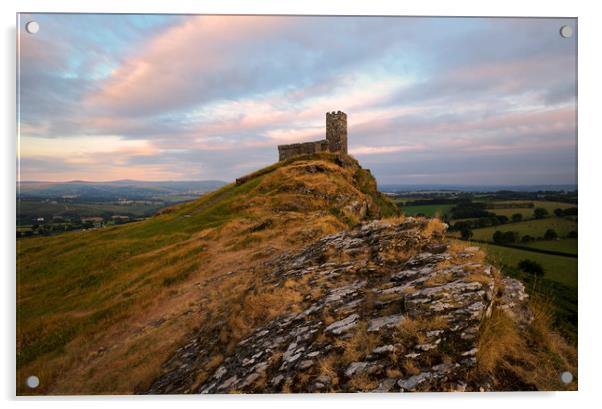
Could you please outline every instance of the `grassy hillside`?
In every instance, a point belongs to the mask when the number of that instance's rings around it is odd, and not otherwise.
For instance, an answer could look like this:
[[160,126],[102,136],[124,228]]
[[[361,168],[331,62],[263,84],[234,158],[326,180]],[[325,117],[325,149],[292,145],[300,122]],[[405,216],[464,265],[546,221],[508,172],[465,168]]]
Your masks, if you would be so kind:
[[[241,301],[256,283],[253,268],[277,252],[294,249],[311,240],[358,223],[363,219],[395,215],[397,207],[377,191],[375,179],[351,157],[328,154],[302,157],[278,163],[248,176],[245,183],[228,185],[195,201],[168,208],[146,221],[91,231],[70,232],[57,236],[20,239],[17,244],[17,393],[31,393],[22,387],[27,376],[35,373],[42,381],[35,393],[130,393],[143,386],[158,373],[160,364],[173,351],[181,337],[192,329],[214,320],[218,316],[230,321],[233,332],[219,335],[225,347],[244,334],[248,325],[269,313],[278,313],[279,304],[274,302],[256,303],[258,310],[250,311],[241,308]],[[286,293],[274,299],[286,300]]]

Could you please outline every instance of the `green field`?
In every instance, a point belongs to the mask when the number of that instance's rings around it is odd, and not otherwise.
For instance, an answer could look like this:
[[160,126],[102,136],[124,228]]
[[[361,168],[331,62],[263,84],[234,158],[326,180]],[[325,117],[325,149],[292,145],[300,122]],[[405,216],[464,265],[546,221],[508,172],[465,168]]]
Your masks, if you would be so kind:
[[[576,207],[576,205],[567,203],[558,202],[521,200],[513,201],[482,201],[491,205],[502,206],[506,204],[510,206],[514,203],[533,203],[533,207],[503,208],[489,208],[485,210],[498,215],[510,218],[515,214],[521,214],[524,220],[533,218],[533,213],[535,208],[545,208],[552,216],[555,209],[559,208],[564,209],[572,207]],[[423,214],[427,216],[433,216],[436,214],[443,215],[449,212],[455,205],[451,204],[403,206],[408,201],[416,200],[416,198],[409,199],[401,197],[394,200],[401,208],[404,213],[409,216],[413,216],[419,214]]]
[[535,261],[543,266],[545,272],[544,278],[558,282],[572,288],[577,288],[578,275],[577,271],[578,263],[577,258],[538,253],[525,250],[494,245],[478,243],[477,245],[483,248],[492,262],[497,265],[504,265],[515,268],[521,260],[528,259]]
[[443,204],[439,205],[426,205],[406,206],[400,207],[403,213],[408,216],[414,216],[418,214],[423,214],[426,216],[431,217],[437,215],[443,215],[449,211],[454,205],[450,204]]
[[[520,236],[529,235],[536,238],[544,236],[546,229],[551,229],[555,230],[559,237],[565,237],[571,231],[577,231],[577,222],[563,218],[549,217],[544,219],[532,220],[516,223],[512,223],[484,228],[474,229],[472,238],[475,240],[492,241],[493,234],[498,230],[502,232],[513,231],[518,232]],[[451,236],[457,236],[460,234],[456,232]]]
[[87,203],[83,202],[75,203],[56,203],[25,199],[17,203],[18,212],[23,217],[43,217],[49,220],[54,216],[69,212],[77,213],[81,217],[92,217],[99,216],[104,212],[108,212],[116,214],[129,214],[138,217],[151,215],[156,211],[165,206],[167,204],[162,202],[146,203],[121,204],[110,202],[101,202]]
[[577,255],[578,251],[578,239],[564,239],[560,240],[553,240],[539,241],[530,243],[520,244],[527,248],[531,248],[543,250],[554,251]]
[[[543,208],[547,210],[550,215],[553,215],[554,210],[558,208],[563,209],[574,207],[577,205],[567,203],[543,201],[527,201],[521,200],[517,202],[525,203],[528,202],[534,205],[531,209],[527,207],[521,208],[516,208],[486,209],[487,211],[510,218],[515,214],[521,214],[524,219],[531,218],[533,217],[534,208]],[[497,205],[502,205],[506,203],[510,205],[514,201],[491,201],[493,202],[486,202]]]

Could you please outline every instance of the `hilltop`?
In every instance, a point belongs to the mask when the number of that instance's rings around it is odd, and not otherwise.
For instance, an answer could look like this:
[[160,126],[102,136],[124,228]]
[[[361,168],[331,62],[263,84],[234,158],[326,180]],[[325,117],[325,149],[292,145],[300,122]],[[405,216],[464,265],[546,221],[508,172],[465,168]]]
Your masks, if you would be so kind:
[[66,394],[115,393],[190,393],[455,390],[508,390],[576,388],[576,384],[562,385],[557,374],[567,369],[576,374],[576,352],[549,328],[549,313],[529,297],[520,281],[507,278],[489,263],[481,249],[445,239],[446,225],[435,219],[404,217],[387,197],[380,193],[370,172],[346,154],[320,153],[287,159],[251,174],[194,201],[167,208],[148,220],[98,230],[19,240],[17,252],[18,393],[32,393],[21,387],[26,376],[36,373],[42,382],[36,393]]
[[17,244],[17,305],[18,335],[17,346],[18,386],[30,373],[36,373],[43,380],[37,393],[125,393],[133,391],[158,372],[159,366],[186,333],[210,318],[205,312],[224,310],[236,305],[257,279],[251,268],[279,252],[295,249],[322,236],[344,229],[365,219],[396,215],[397,208],[377,191],[374,178],[353,159],[347,156],[324,153],[280,162],[246,177],[248,181],[240,185],[229,184],[194,201],[170,207],[148,220],[90,231],[67,232],[58,236],[20,239]]

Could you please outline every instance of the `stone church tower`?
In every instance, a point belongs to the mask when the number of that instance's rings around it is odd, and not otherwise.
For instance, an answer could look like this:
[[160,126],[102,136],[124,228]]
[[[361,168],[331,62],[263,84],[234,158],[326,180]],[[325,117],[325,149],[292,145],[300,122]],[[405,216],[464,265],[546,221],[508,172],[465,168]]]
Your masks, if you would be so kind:
[[341,152],[346,154],[348,153],[347,144],[347,115],[341,111],[338,112],[326,113],[326,139],[327,139],[330,152]]

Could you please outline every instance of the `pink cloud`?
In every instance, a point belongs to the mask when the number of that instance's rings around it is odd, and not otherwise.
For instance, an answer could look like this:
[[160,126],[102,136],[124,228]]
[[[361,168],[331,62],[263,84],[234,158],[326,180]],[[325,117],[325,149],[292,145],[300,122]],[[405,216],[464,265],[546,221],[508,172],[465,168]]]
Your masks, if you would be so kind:
[[244,55],[237,55],[236,50],[246,43],[261,41],[262,37],[271,35],[286,23],[286,18],[230,16],[226,18],[217,16],[192,16],[179,25],[171,27],[148,42],[144,48],[127,59],[121,66],[114,70],[110,78],[97,87],[97,91],[89,95],[85,101],[88,106],[132,110],[138,112],[148,112],[160,107],[164,109],[177,106],[188,106],[193,95],[191,88],[202,94],[204,85],[215,85],[214,81],[221,81],[226,86],[237,81],[237,78],[228,77],[229,73],[223,71],[224,67],[244,64]]

